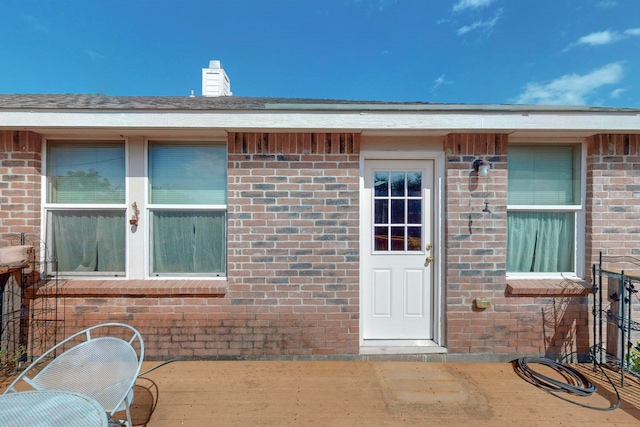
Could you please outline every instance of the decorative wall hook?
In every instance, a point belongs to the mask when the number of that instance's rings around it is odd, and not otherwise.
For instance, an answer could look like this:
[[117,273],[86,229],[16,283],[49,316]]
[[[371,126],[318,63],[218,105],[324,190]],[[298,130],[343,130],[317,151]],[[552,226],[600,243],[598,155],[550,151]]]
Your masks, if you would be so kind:
[[136,202],[134,202],[131,206],[133,210],[133,214],[130,220],[129,221],[130,225],[138,227],[139,217],[139,213],[140,213]]

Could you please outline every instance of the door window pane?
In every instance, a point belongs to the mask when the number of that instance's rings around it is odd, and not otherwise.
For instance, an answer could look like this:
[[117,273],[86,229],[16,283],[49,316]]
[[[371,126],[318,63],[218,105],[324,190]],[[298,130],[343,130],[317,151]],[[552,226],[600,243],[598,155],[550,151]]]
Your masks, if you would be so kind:
[[391,197],[401,197],[405,195],[405,174],[402,172],[391,172]]
[[388,190],[389,174],[386,172],[376,172],[374,175],[374,183],[375,181],[374,190],[374,196],[388,196]]
[[[374,209],[374,251],[408,251],[421,250],[423,212],[422,211],[422,174],[417,172],[379,171],[374,173],[374,180],[375,184],[373,205]],[[395,226],[391,227],[380,227],[387,224]]]
[[421,197],[422,193],[422,174],[419,172],[407,172],[407,193],[409,197]]

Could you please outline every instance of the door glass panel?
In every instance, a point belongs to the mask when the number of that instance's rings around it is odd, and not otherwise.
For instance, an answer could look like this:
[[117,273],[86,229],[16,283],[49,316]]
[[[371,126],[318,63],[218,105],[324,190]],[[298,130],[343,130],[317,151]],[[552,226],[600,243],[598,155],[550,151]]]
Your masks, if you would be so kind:
[[388,207],[389,201],[385,199],[375,200],[375,209],[374,218],[375,224],[388,224]]
[[422,211],[421,213],[422,201],[420,200],[408,200],[408,211],[407,224],[420,224],[422,221]]
[[395,200],[391,200],[391,224],[405,224],[405,212],[404,199],[397,200],[393,199]]
[[407,251],[421,251],[422,249],[421,239],[422,227],[408,227],[407,230],[408,239],[407,240]]
[[379,251],[389,251],[388,243],[389,239],[388,238],[388,227],[374,227],[375,234],[374,243],[374,250]]
[[391,197],[400,197],[404,196],[405,192],[405,174],[402,172],[391,172]]
[[422,189],[422,174],[418,172],[407,172],[407,192],[409,197],[420,197]]
[[405,227],[391,227],[391,251],[405,251]]
[[388,172],[375,172],[374,178],[375,186],[375,197],[383,196],[387,196],[388,194],[389,175]]
[[422,251],[422,235],[423,209],[422,172],[378,171],[373,173],[375,185],[373,201],[374,235],[374,251]]

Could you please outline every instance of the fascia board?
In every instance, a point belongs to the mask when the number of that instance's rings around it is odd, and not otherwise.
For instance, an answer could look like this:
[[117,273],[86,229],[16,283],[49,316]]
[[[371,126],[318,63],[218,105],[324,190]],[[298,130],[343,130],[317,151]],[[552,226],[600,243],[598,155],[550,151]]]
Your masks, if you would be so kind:
[[0,129],[53,129],[60,128],[105,129],[221,129],[238,131],[257,130],[276,130],[291,131],[314,130],[353,130],[357,131],[408,130],[443,132],[491,132],[508,133],[519,130],[538,131],[591,131],[640,133],[640,115],[636,113],[568,112],[542,112],[530,113],[508,112],[356,112],[329,112],[219,111],[100,111],[88,110],[80,111],[56,110],[8,111],[0,111]]

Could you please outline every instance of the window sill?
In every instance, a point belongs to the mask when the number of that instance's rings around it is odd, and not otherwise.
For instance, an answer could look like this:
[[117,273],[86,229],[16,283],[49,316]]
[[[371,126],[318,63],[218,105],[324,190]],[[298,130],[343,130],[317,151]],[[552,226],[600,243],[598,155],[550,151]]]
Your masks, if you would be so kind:
[[591,283],[585,280],[579,279],[522,279],[512,280],[507,279],[507,296],[552,296],[579,297],[589,295],[592,291]]
[[226,295],[228,280],[208,280],[204,279],[198,280],[107,280],[101,279],[95,280],[81,279],[75,280],[71,279],[67,280],[62,279],[58,283],[57,295],[68,297],[123,297],[146,298],[181,297],[221,297]]

